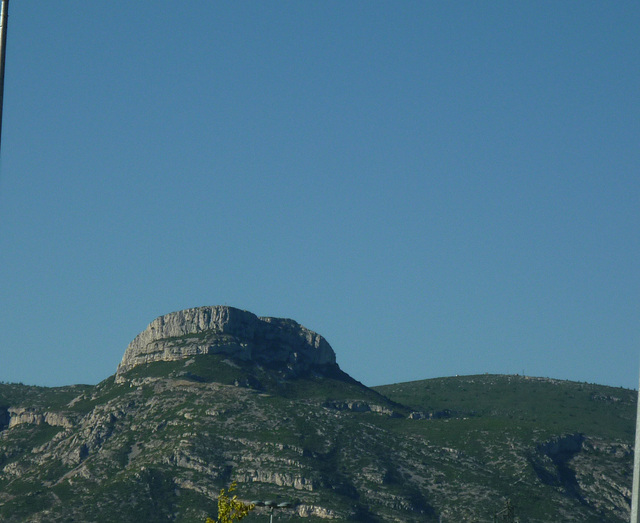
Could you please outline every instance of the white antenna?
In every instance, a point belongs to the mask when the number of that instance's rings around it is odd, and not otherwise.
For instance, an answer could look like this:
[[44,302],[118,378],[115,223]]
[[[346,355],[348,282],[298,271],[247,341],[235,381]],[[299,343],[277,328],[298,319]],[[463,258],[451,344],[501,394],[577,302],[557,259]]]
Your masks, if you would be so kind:
[[4,85],[5,67],[6,45],[7,34],[8,14],[9,0],[2,0],[0,16],[0,145],[1,143],[2,119]]

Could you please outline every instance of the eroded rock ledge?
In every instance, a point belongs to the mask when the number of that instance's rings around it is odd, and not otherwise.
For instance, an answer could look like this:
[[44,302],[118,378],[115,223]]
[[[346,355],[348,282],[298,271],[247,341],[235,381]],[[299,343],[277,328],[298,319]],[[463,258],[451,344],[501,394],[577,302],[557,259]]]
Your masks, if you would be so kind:
[[289,319],[258,317],[250,312],[226,306],[209,306],[183,310],[165,315],[156,319],[130,343],[117,370],[116,379],[121,380],[124,373],[139,365],[160,361],[173,361],[200,354],[227,354],[238,359],[255,361],[262,364],[281,364],[298,371],[329,365],[336,366],[335,353],[326,340],[320,335]]

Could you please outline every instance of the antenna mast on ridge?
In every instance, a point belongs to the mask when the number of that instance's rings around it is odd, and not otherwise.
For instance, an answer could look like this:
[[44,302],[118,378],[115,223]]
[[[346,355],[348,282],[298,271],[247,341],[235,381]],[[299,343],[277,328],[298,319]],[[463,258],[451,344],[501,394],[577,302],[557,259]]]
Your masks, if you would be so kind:
[[2,0],[0,16],[0,146],[1,144],[2,118],[3,100],[4,86],[5,66],[6,44],[7,34],[8,14],[9,0]]

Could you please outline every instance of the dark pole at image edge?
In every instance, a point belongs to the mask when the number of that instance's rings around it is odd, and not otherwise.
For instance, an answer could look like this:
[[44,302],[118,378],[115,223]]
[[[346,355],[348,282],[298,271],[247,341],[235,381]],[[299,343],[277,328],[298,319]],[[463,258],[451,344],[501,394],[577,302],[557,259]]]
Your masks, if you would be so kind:
[[639,523],[640,517],[639,511],[640,495],[640,386],[639,384],[638,395],[638,399],[636,417],[636,427],[634,451],[634,461],[632,485],[631,500],[631,506],[630,523]]
[[9,0],[2,0],[0,19],[0,149],[1,147],[2,124],[3,102],[5,67],[6,46],[7,32],[8,14]]

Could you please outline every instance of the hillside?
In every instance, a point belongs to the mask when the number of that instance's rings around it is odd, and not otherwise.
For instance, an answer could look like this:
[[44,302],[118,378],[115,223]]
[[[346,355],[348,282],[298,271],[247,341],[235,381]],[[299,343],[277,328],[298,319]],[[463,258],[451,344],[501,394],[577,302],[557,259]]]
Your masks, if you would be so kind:
[[415,416],[444,416],[428,424],[405,426],[408,432],[432,443],[463,451],[466,457],[474,460],[492,473],[491,481],[500,483],[499,490],[517,507],[523,521],[627,521],[630,498],[637,393],[626,389],[542,378],[514,376],[479,375],[436,379],[377,387],[377,391],[412,408]]
[[[580,521],[585,523],[628,521],[631,482],[636,392],[590,384],[517,376],[462,376],[367,388],[340,370],[323,338],[290,320],[260,319],[247,312],[190,309],[211,318],[198,333],[189,314],[180,316],[186,332],[150,335],[144,345],[133,341],[122,360],[129,363],[99,385],[46,388],[0,383],[0,520],[10,522],[63,521],[112,522],[204,521],[206,514],[215,516],[217,491],[234,480],[243,499],[290,501],[293,507],[277,511],[275,520],[390,521],[490,521],[509,499],[520,522]],[[259,508],[246,521],[263,521],[267,509]]]

